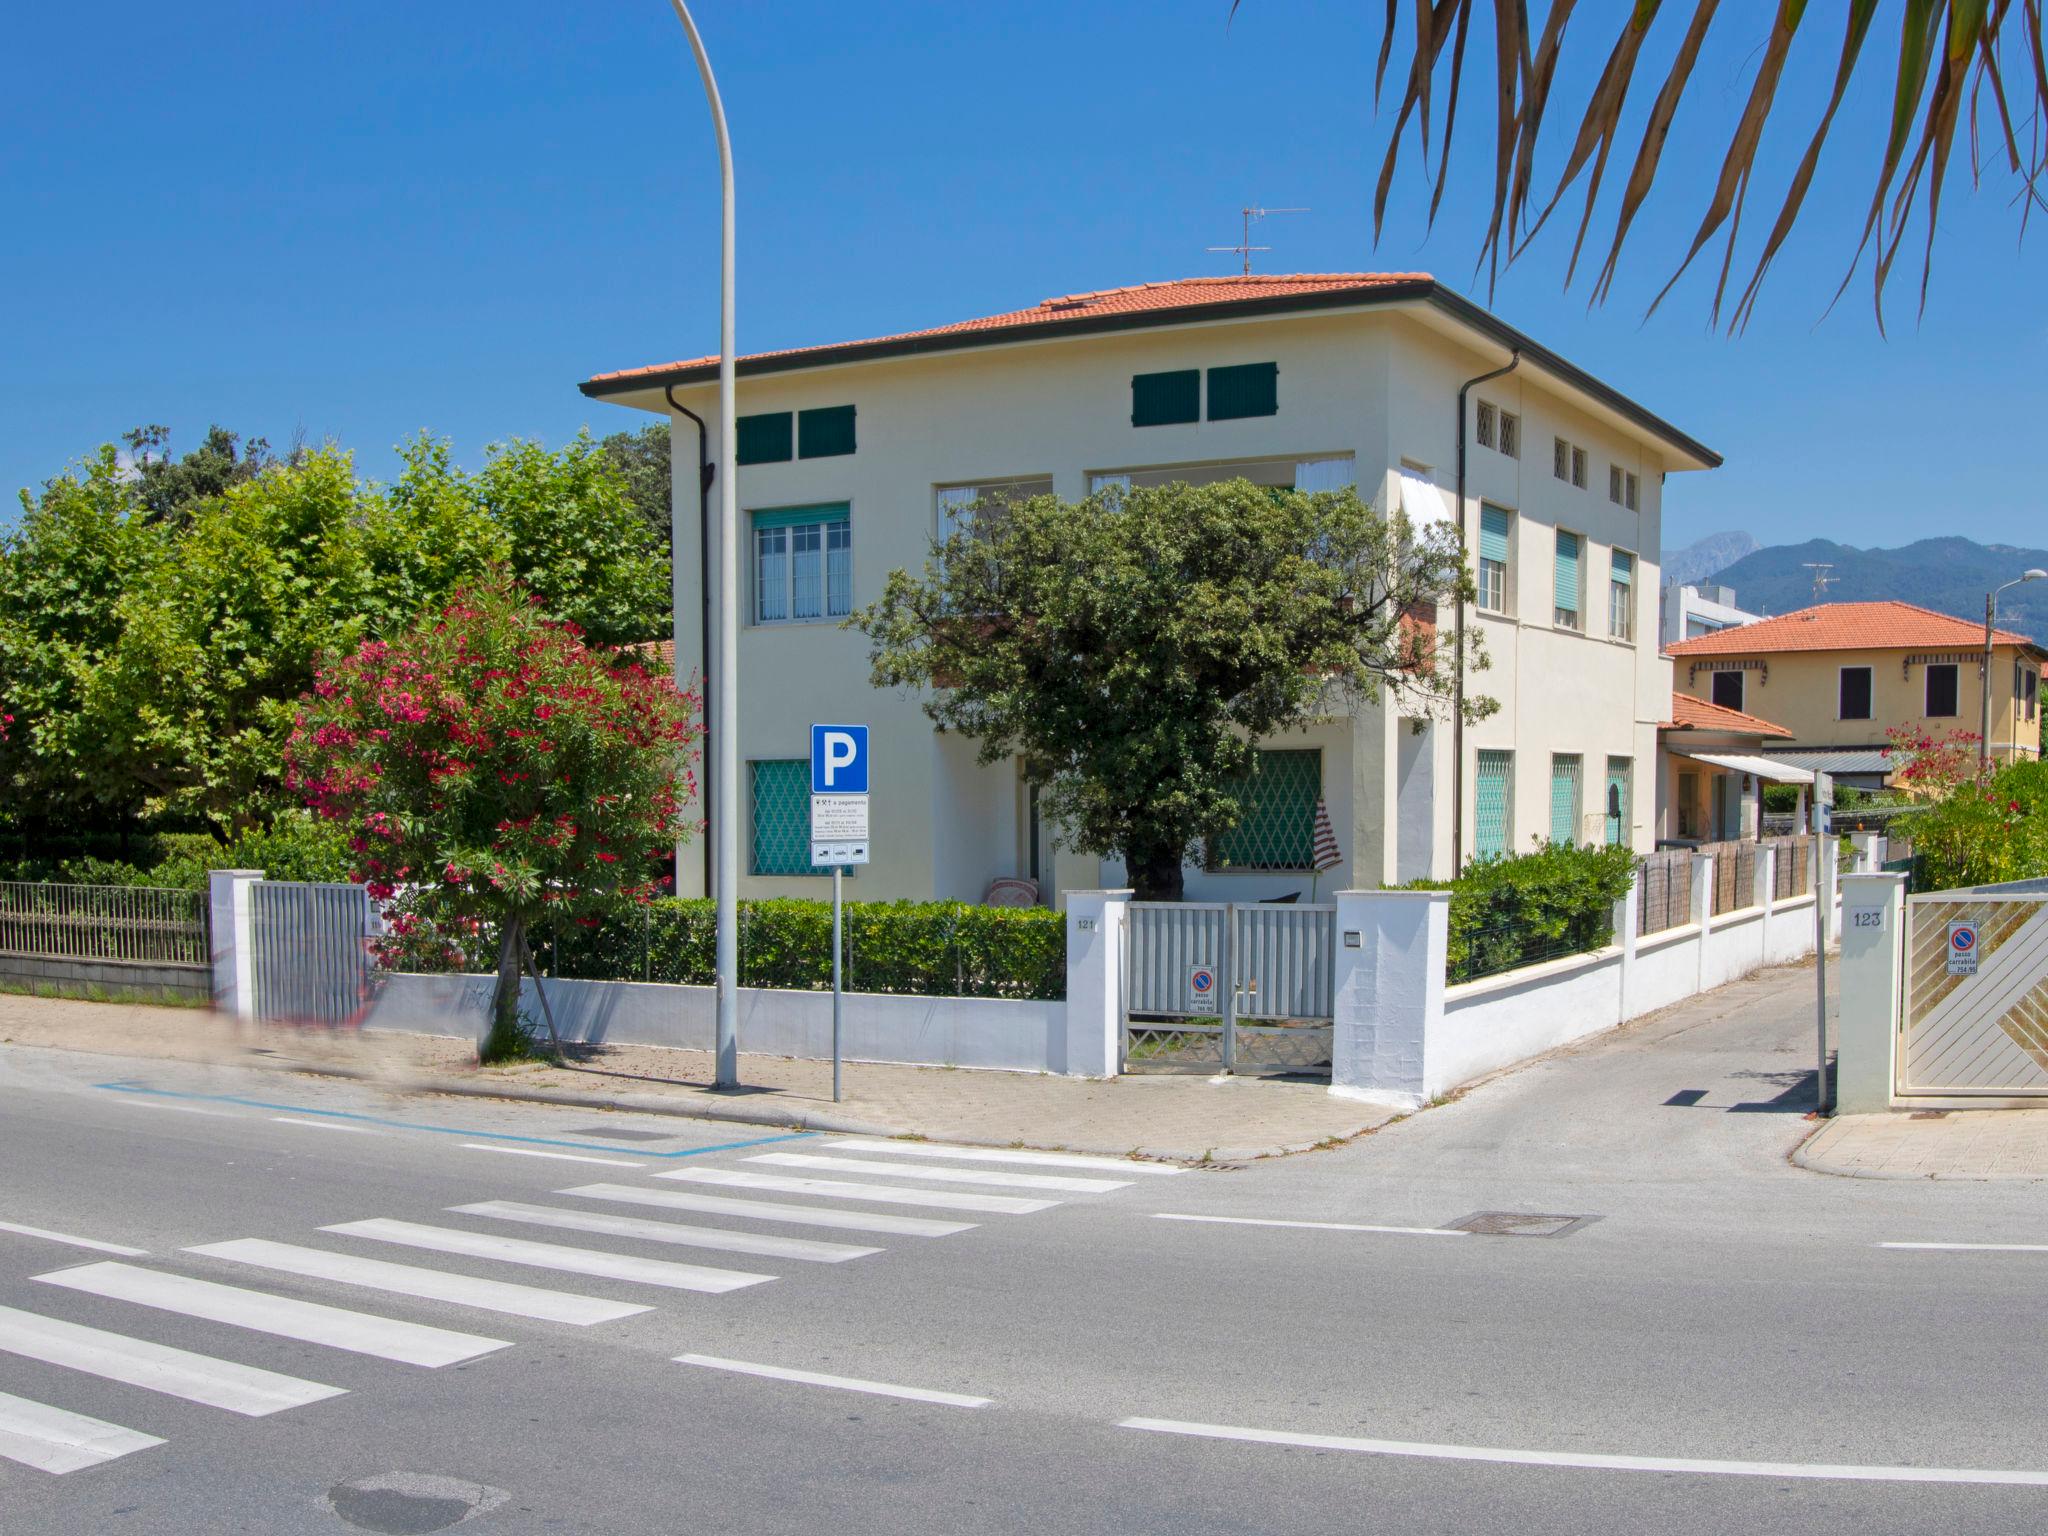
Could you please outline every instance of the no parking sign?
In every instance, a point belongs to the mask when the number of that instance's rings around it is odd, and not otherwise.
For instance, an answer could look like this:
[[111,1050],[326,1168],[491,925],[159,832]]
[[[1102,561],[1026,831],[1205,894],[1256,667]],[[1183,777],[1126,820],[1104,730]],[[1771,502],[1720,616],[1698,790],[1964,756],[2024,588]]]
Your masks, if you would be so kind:
[[1953,921],[1948,926],[1947,957],[1947,974],[1954,976],[1967,976],[1976,974],[1978,966],[1979,933],[1977,923],[1969,921]]
[[1217,1010],[1217,976],[1214,967],[1206,965],[1192,966],[1189,973],[1189,1011],[1194,1013],[1214,1014]]

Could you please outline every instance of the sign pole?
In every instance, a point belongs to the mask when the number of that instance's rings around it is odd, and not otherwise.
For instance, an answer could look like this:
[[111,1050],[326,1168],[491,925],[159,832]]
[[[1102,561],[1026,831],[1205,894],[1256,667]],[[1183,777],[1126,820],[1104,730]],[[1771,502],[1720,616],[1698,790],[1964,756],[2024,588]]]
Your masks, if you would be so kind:
[[1838,851],[1832,823],[1833,788],[1830,774],[1817,771],[1814,778],[1813,814],[1815,828],[1813,881],[1815,901],[1817,1066],[1816,1093],[1816,1113],[1823,1115],[1830,1113],[1833,1099],[1829,1093],[1827,1031],[1827,954]]
[[811,725],[810,843],[812,868],[830,867],[832,875],[832,1082],[834,1103],[841,1102],[843,1089],[843,1002],[844,984],[843,879],[846,866],[869,863],[869,728],[864,725]]
[[833,868],[832,944],[833,948],[832,973],[833,983],[832,1017],[833,1099],[836,1104],[842,1099],[842,1026],[843,988],[842,895],[844,866],[835,864]]

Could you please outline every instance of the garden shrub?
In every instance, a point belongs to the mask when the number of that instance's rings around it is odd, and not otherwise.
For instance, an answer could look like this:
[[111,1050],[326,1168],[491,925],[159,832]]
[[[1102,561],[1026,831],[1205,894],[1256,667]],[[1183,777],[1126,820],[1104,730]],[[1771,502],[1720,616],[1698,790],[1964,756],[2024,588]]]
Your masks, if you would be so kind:
[[1891,836],[1910,840],[1914,855],[1913,888],[1922,891],[2048,877],[2048,765],[2035,760],[2005,764],[1985,782],[1966,780],[1951,787],[1939,801],[1893,821]]
[[1627,846],[1581,846],[1547,843],[1529,854],[1474,858],[1455,881],[1411,881],[1404,889],[1451,891],[1447,975],[1454,984],[1555,957],[1597,950],[1612,941],[1614,905],[1625,897],[1639,859]]

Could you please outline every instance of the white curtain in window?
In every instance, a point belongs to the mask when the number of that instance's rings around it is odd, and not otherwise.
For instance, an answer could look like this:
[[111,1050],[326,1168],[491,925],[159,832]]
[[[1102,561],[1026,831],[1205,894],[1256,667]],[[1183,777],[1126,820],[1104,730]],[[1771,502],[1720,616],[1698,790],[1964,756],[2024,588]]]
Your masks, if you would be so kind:
[[808,524],[790,528],[793,596],[792,617],[799,619],[815,619],[823,614],[824,582],[822,524]]
[[757,553],[756,578],[757,622],[785,621],[788,616],[787,530],[780,528],[758,530],[756,534]]
[[1451,513],[1447,498],[1426,472],[1404,466],[1397,472],[1401,490],[1402,506],[1412,525],[1418,528],[1450,519]]
[[1349,457],[1301,461],[1296,465],[1294,487],[1297,491],[1308,492],[1336,491],[1355,485],[1355,460]]
[[938,539],[943,541],[964,528],[970,512],[980,493],[980,488],[973,486],[942,487],[937,493],[938,515]]
[[1089,489],[1091,494],[1114,487],[1127,492],[1132,488],[1132,479],[1129,474],[1114,473],[1110,474],[1092,474],[1089,478]]

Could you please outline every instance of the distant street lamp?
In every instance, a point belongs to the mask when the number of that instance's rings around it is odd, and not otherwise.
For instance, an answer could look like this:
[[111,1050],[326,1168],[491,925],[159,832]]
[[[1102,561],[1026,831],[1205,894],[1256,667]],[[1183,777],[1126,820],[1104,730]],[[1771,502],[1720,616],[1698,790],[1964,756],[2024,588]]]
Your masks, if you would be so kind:
[[2026,570],[2021,577],[2005,583],[1989,592],[1986,600],[1979,760],[1981,777],[1989,765],[1989,747],[1991,728],[1991,695],[1993,676],[1993,646],[1997,598],[2002,592],[2010,587],[2032,581],[2048,579],[2048,570],[2035,568]]
[[714,685],[713,780],[717,792],[710,808],[714,849],[716,1013],[715,1085],[723,1089],[737,1088],[738,876],[737,611],[738,568],[737,559],[735,329],[735,233],[733,161],[726,118],[713,71],[696,26],[683,0],[670,0],[695,57],[714,122],[722,182],[720,367],[719,371],[719,567],[715,655]]

